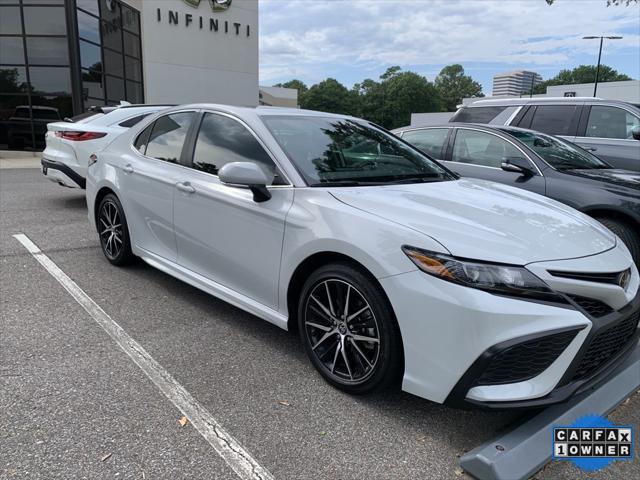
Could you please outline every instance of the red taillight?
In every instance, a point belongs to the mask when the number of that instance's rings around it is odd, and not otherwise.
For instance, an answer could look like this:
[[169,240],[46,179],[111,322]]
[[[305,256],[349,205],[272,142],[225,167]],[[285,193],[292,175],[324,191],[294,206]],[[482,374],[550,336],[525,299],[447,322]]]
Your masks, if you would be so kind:
[[83,141],[96,139],[101,138],[107,135],[106,133],[98,132],[69,131],[55,131],[56,138],[57,137],[73,141]]

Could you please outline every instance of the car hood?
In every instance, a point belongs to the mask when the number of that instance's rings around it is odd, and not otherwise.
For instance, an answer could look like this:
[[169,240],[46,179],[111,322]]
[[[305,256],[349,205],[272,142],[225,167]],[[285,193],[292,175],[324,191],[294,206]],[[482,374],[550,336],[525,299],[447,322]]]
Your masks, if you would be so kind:
[[567,173],[608,183],[633,188],[640,189],[640,172],[636,172],[622,169],[605,169],[577,169],[564,172]]
[[454,181],[375,187],[345,187],[328,189],[334,197],[346,204],[420,232],[436,240],[455,256],[504,263],[523,265],[532,262],[573,258],[597,254],[615,247],[615,237],[605,228],[585,215],[553,200],[522,190],[499,184],[473,179],[462,179]]

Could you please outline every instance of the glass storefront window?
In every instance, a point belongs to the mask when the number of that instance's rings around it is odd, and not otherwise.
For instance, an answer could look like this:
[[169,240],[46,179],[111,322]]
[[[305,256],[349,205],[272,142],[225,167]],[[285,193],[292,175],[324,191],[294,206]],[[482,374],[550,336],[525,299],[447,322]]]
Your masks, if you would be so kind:
[[6,94],[23,93],[27,94],[28,90],[26,71],[25,67],[4,66],[0,66],[0,93]]
[[[23,41],[22,37],[2,37],[0,44],[0,64],[24,64],[25,62],[24,56]],[[0,15],[2,12],[0,9]]]
[[84,39],[100,44],[100,24],[97,18],[78,10],[77,13],[77,17],[79,37],[82,39]]
[[60,67],[29,67],[31,86],[34,93],[43,94],[62,94],[71,95],[70,73],[68,68]]
[[68,50],[68,40],[65,38],[53,38],[31,37],[27,37],[27,54],[30,65],[69,65]]
[[21,34],[21,24],[20,7],[8,6],[0,6],[0,34]]
[[66,20],[64,7],[25,7],[23,9],[25,29],[25,34],[30,35],[55,35],[66,36],[67,32],[66,27]]
[[82,9],[91,13],[99,17],[99,13],[98,0],[76,0],[76,3],[77,7],[82,8]]
[[[75,18],[77,22],[78,38],[69,35],[65,0],[0,0],[0,107],[0,149],[40,149],[44,147],[44,135],[47,123],[77,114],[84,108],[95,105],[116,104],[125,99],[138,104],[144,101],[141,60],[140,13],[118,0],[76,0]],[[70,42],[76,42],[79,48],[80,74],[79,83],[72,82],[70,63]]]
[[107,98],[112,101],[117,102],[125,99],[125,88],[124,81],[125,80],[109,76],[105,76],[106,80]]
[[124,37],[124,53],[128,55],[136,58],[140,58],[140,49],[141,47],[140,42],[140,38],[126,31],[123,33]]

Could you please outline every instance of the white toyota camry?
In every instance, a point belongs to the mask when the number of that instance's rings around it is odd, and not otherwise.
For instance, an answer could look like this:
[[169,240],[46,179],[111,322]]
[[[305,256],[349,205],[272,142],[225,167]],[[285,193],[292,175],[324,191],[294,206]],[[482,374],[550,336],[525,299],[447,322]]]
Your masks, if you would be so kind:
[[297,329],[310,360],[326,381],[350,393],[366,393],[401,383],[403,390],[437,402],[500,408],[535,406],[561,401],[603,379],[638,343],[638,322],[640,315],[639,275],[628,250],[611,232],[590,218],[558,202],[522,190],[478,180],[461,179],[403,141],[364,120],[326,113],[266,108],[241,108],[205,104],[176,107],[144,120],[92,157],[87,179],[88,216],[97,230],[105,257],[114,265],[124,265],[136,256],[159,269],[285,329]]
[[91,153],[100,150],[110,143],[113,139],[133,126],[150,114],[169,108],[171,105],[127,105],[115,107],[103,107],[84,113],[73,118],[47,124],[47,131],[45,135],[46,148],[43,152],[41,161],[43,174],[50,180],[62,186],[74,188],[85,188],[87,166]]

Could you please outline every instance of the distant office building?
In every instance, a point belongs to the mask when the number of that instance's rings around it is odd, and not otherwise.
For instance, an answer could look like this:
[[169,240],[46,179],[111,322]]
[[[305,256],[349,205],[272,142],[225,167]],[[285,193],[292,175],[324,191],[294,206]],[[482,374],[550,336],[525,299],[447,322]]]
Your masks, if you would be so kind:
[[259,86],[259,105],[269,106],[295,108],[298,108],[298,90],[293,88],[275,87]]
[[529,93],[533,88],[536,85],[542,81],[542,77],[536,72],[521,70],[515,70],[508,72],[502,73],[494,76],[493,81],[493,85],[492,96],[519,96],[525,93]]

